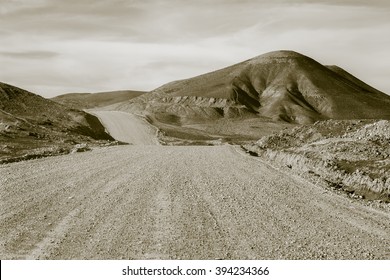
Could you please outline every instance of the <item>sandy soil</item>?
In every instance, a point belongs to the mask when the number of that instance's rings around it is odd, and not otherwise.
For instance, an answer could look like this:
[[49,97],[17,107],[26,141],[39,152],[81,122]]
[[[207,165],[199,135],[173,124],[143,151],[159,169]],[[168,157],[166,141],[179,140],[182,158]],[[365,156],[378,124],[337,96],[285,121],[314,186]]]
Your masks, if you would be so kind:
[[244,156],[234,146],[195,147],[140,146],[131,145],[103,148],[94,151],[9,164],[0,166],[0,194],[1,198],[0,233],[0,259],[225,259],[390,259],[390,238],[389,213],[370,208],[351,200],[323,190],[298,178],[293,178],[272,168],[253,157]]
[[98,117],[102,123],[106,128],[109,134],[114,138],[119,141],[137,145],[158,145],[159,143],[157,136],[157,129],[151,125],[144,119],[133,114],[124,112],[116,111],[106,111],[88,110],[88,112]]

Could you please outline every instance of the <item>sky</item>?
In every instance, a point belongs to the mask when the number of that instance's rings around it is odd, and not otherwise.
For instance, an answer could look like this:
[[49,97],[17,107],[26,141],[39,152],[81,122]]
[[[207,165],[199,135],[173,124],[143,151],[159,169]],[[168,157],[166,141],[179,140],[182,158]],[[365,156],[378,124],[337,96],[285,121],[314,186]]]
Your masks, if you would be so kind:
[[0,0],[0,81],[23,88],[46,97],[72,92],[96,92],[127,89],[148,91],[172,81],[191,77],[222,68],[271,51],[280,50],[293,50],[311,57],[324,65],[338,65],[367,83],[390,95],[390,0],[325,0],[321,1],[291,0],[118,0]]

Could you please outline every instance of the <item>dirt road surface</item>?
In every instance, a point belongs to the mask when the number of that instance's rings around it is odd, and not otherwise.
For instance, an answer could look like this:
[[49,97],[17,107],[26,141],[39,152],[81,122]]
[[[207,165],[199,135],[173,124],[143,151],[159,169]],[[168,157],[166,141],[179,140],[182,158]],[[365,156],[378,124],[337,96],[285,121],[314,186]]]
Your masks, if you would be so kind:
[[159,143],[157,137],[157,129],[149,124],[147,121],[135,115],[129,113],[117,111],[102,111],[88,110],[88,112],[93,114],[99,118],[102,123],[106,128],[108,133],[114,138],[119,141],[132,144],[139,145],[158,145]]
[[390,259],[390,215],[388,211],[368,207],[359,202],[327,191],[303,180],[281,172],[255,158],[244,155],[237,146],[184,146],[130,145],[102,148],[87,152],[0,165],[0,259]]
[[0,235],[0,259],[223,259],[344,259],[378,259],[390,259],[390,214],[366,207],[354,201],[323,190],[298,179],[290,178],[255,159],[241,155],[232,146],[203,147],[125,146],[104,148],[90,152],[41,159],[0,166],[0,194],[1,198]]

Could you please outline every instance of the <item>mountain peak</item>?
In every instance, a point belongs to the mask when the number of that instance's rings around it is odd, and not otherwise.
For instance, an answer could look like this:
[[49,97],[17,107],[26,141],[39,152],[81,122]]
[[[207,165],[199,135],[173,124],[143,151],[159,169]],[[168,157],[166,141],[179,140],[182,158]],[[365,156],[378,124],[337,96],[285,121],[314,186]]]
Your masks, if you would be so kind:
[[280,63],[284,63],[292,65],[301,63],[310,64],[315,63],[313,64],[318,64],[318,62],[309,57],[297,52],[290,50],[277,50],[279,51],[274,51],[263,54],[255,57],[246,61],[247,62],[252,65],[255,64],[265,64],[267,65],[272,64],[276,65]]
[[263,54],[258,56],[258,57],[267,58],[306,58],[308,57],[304,55],[295,51],[289,50],[276,50],[278,51],[274,51]]

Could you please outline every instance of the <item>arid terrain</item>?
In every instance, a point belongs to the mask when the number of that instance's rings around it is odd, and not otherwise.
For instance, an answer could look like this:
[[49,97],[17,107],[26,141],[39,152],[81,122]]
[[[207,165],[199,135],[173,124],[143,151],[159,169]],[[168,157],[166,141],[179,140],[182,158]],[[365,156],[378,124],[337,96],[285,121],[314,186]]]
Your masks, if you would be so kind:
[[306,56],[292,51],[275,51],[248,60],[229,67],[189,79],[169,83],[136,98],[108,106],[112,110],[119,110],[144,115],[156,126],[166,132],[167,137],[193,139],[195,134],[211,140],[221,139],[231,143],[242,143],[248,140],[254,140],[278,131],[287,125],[310,124],[320,120],[337,119],[390,119],[390,96],[373,88],[337,66],[325,66]]
[[172,82],[149,92],[121,91],[91,94],[68,94],[49,100],[7,84],[0,84],[0,198],[0,258],[5,259],[390,259],[390,149],[390,97],[366,84],[337,66],[324,66],[306,56],[290,51],[279,51],[262,55],[235,65],[190,79]]
[[284,130],[276,134],[264,137],[255,143],[244,145],[245,149],[253,155],[259,156],[275,165],[286,168],[314,182],[321,182],[333,189],[346,191],[351,197],[390,202],[390,120],[345,120],[341,121],[329,120],[309,125],[297,127],[293,129]]
[[62,105],[11,85],[0,83],[0,163],[16,161],[52,155],[68,153],[86,146],[86,144],[96,146],[114,140],[110,135],[106,133],[104,127],[95,116],[89,114],[83,111]]
[[0,167],[0,193],[2,200],[0,258],[35,259],[388,259],[390,255],[390,244],[389,209],[382,205],[371,207],[319,187],[293,175],[280,171],[257,159],[246,155],[238,146],[185,146],[130,145],[101,148],[87,152],[9,164]]

